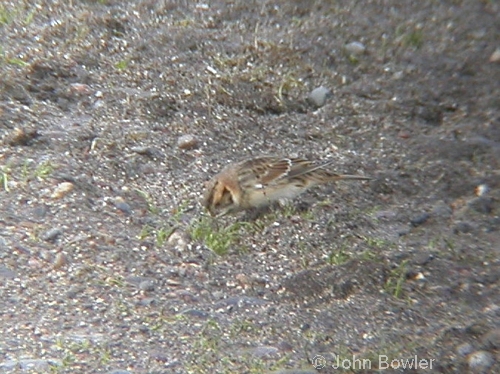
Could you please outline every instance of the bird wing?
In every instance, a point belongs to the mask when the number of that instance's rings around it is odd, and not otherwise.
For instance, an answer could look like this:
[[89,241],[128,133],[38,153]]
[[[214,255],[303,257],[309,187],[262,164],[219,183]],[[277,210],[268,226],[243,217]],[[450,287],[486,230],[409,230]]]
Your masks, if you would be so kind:
[[292,178],[304,175],[320,169],[322,169],[334,162],[333,161],[323,162],[314,162],[303,159],[296,158],[291,159],[292,166],[287,176],[288,178]]
[[290,171],[292,167],[292,164],[290,160],[285,158],[269,157],[261,157],[246,161],[245,170],[250,170],[255,181],[263,186],[270,184],[285,177]]
[[318,163],[300,158],[289,158],[267,157],[263,157],[261,158],[255,159],[252,168],[258,182],[264,186],[267,185],[272,185],[284,179],[289,179],[304,175],[329,165],[332,161],[325,163]]

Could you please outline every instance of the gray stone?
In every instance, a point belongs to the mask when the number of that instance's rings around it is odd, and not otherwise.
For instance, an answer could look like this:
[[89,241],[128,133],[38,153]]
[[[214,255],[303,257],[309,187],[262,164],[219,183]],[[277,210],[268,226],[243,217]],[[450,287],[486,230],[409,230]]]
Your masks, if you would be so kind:
[[325,105],[327,99],[331,97],[332,97],[332,95],[331,91],[327,88],[323,86],[320,86],[312,91],[309,95],[307,99],[307,102],[312,106],[316,108],[319,108]]
[[356,42],[351,42],[347,44],[346,43],[345,50],[352,55],[359,55],[363,54],[366,50],[366,48],[363,43],[355,41]]

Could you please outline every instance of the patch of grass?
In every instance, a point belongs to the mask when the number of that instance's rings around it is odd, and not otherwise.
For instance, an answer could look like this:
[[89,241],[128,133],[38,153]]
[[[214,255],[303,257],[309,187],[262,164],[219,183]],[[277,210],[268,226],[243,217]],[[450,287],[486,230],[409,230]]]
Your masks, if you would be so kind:
[[125,285],[125,280],[124,282],[123,278],[117,277],[111,277],[106,280],[109,285],[113,286],[124,287]]
[[23,25],[28,26],[33,20],[35,16],[37,11],[36,6],[30,9],[26,9],[21,6],[23,5],[18,5],[12,9],[7,8],[4,4],[0,4],[0,26],[2,25],[6,26],[19,21],[23,23]]
[[144,240],[153,234],[154,230],[151,226],[147,225],[143,225],[141,229],[141,230],[137,236],[137,239],[142,240],[140,241]]
[[28,183],[30,179],[30,168],[31,160],[27,159],[23,162],[23,164],[21,168],[21,176],[22,180],[24,183]]
[[430,238],[427,244],[427,247],[429,250],[436,251],[439,253],[452,253],[454,252],[454,248],[455,246],[452,239],[448,237],[441,233],[440,233]]
[[183,19],[179,19],[175,20],[173,25],[176,26],[184,28],[186,28],[196,23],[196,22],[194,19],[190,18],[185,18]]
[[409,46],[413,47],[417,49],[421,48],[423,44],[423,32],[420,30],[415,30],[405,35],[403,39],[403,45]]
[[399,299],[401,299],[403,295],[403,286],[406,280],[407,268],[408,261],[405,260],[396,268],[391,271],[385,286],[385,290],[390,294]]
[[15,12],[11,11],[4,6],[5,5],[0,5],[0,24],[3,25],[7,25],[11,23],[15,17]]
[[310,261],[309,258],[305,256],[301,256],[300,260],[300,264],[303,269],[308,269],[310,265]]
[[371,217],[374,219],[378,220],[377,215],[377,213],[384,209],[379,205],[374,205],[372,206],[366,210],[366,215]]
[[401,25],[396,28],[395,34],[396,32],[397,41],[402,45],[406,47],[412,47],[418,49],[422,47],[424,40],[424,36],[423,31],[419,28],[415,28],[412,30],[407,30],[407,25]]
[[364,251],[359,257],[361,259],[367,261],[371,261],[380,262],[381,260],[380,256],[379,256],[373,252],[366,250],[368,251]]
[[294,89],[300,89],[303,85],[304,84],[291,73],[289,73],[282,77],[281,82],[278,88],[277,93],[277,97],[280,102],[283,103],[284,99],[283,94],[293,90]]
[[172,226],[173,227],[163,227],[155,231],[156,243],[157,247],[162,247],[164,243],[165,243],[175,230],[176,228]]
[[193,239],[201,241],[211,250],[216,254],[220,256],[227,254],[231,247],[238,243],[242,230],[252,226],[251,224],[244,222],[236,222],[221,228],[216,225],[217,222],[209,217],[204,217],[190,227],[189,232]]
[[258,326],[250,320],[246,319],[241,320],[237,319],[234,320],[230,327],[230,333],[229,337],[236,338],[241,335],[241,334],[254,332],[258,330]]
[[332,250],[328,256],[328,263],[331,265],[340,265],[345,263],[351,259],[351,255],[346,252],[344,247],[343,247],[338,250]]
[[41,163],[41,164],[37,166],[34,172],[34,176],[39,179],[45,179],[49,177],[52,173],[54,171],[54,167],[52,163],[50,161],[46,161]]
[[50,161],[45,161],[35,166],[34,165],[34,161],[30,159],[26,159],[21,167],[16,167],[14,176],[17,177],[14,179],[20,180],[25,183],[27,183],[31,180],[35,178],[41,180],[47,179],[54,171],[57,167]]
[[10,169],[6,167],[2,166],[1,168],[0,166],[0,186],[7,192],[9,192],[9,187],[8,183],[9,177],[8,177]]
[[29,64],[22,60],[17,58],[5,58],[5,62],[8,64],[17,66],[21,67],[25,67],[30,65]]
[[285,218],[295,217],[299,217],[305,221],[310,221],[314,220],[314,212],[310,209],[304,209],[298,210],[296,204],[293,202],[288,202],[285,204],[276,204],[276,206],[271,207],[269,211],[259,217],[259,219],[255,221],[255,223],[265,227],[273,222],[281,221]]
[[159,208],[155,205],[154,201],[150,195],[146,192],[142,190],[136,189],[135,190],[135,191],[138,195],[144,199],[147,205],[147,208],[149,212],[155,215],[159,214]]
[[30,159],[26,159],[23,164],[15,167],[5,166],[0,166],[0,187],[7,191],[9,190],[8,181],[11,180],[15,180],[25,184],[29,183],[30,180],[37,179],[42,180],[46,179],[54,172],[55,168],[54,164],[50,161],[45,161],[34,167],[34,161]]
[[129,61],[127,60],[121,60],[115,64],[115,68],[119,70],[125,70],[127,69],[129,65]]
[[62,367],[64,368],[68,368],[72,366],[76,361],[76,355],[69,351],[65,351],[63,356],[62,359]]
[[173,210],[171,218],[173,222],[178,223],[180,222],[182,217],[186,212],[188,210],[191,208],[190,203],[191,205],[191,200],[185,200],[177,204],[177,205]]
[[359,59],[356,55],[352,54],[349,54],[348,59],[348,61],[353,65],[355,65],[359,64]]
[[31,9],[33,10],[28,11],[24,19],[24,24],[27,26],[31,24],[32,23],[36,13],[36,8]]
[[[182,215],[190,208],[189,201],[185,201],[176,208],[169,217],[168,222],[160,227],[147,224],[143,225],[137,237],[140,240],[144,240],[148,238],[154,238],[157,247],[162,247],[168,239],[180,225]],[[156,215],[160,214],[160,209],[155,204],[150,194],[142,190],[136,189],[135,192],[145,200],[148,211],[152,214]]]
[[454,251],[456,247],[455,243],[453,239],[448,237],[443,237],[443,240],[446,246],[450,251]]
[[246,91],[253,87],[257,90],[265,92],[265,100],[257,100],[250,106],[256,110],[283,112],[299,97],[305,86],[304,81],[299,79],[312,69],[297,53],[292,38],[289,45],[283,42],[277,43],[267,40],[260,39],[257,24],[254,42],[244,46],[243,53],[236,55],[217,55],[212,57],[212,62],[217,71],[217,79],[213,80],[210,85],[213,86],[209,92],[211,101],[230,103],[234,105],[242,105],[237,97],[241,97],[240,89]]
[[[246,348],[244,344],[241,344],[242,348],[235,352],[227,348],[235,345],[237,341],[252,341],[259,338],[262,333],[261,329],[250,320],[246,319],[236,319],[230,326],[221,326],[216,320],[209,320],[204,323],[197,334],[197,338],[191,345],[192,348],[186,356],[186,371],[190,373],[210,373],[215,372],[223,374],[238,373],[246,373],[253,374],[269,372],[270,368],[277,369],[287,364],[290,358],[286,355],[276,360],[263,359],[261,356],[254,354],[254,349],[250,346]],[[190,323],[189,319],[184,323]]]
[[74,365],[75,362],[79,360],[76,358],[82,355],[87,355],[95,357],[101,364],[107,364],[111,358],[111,354],[106,345],[100,342],[89,339],[69,338],[63,338],[56,340],[55,345],[56,349],[62,352],[62,367],[55,367],[53,372],[57,372],[61,369],[67,369]]
[[210,356],[215,353],[219,352],[219,347],[221,343],[223,332],[223,330],[216,320],[208,320],[203,326],[201,330],[198,335],[199,339],[193,343],[193,350],[200,352],[199,359],[202,360],[205,358],[204,355],[208,355]]
[[105,365],[109,363],[111,360],[112,356],[110,350],[106,348],[102,347],[99,352],[100,356],[99,359],[99,363],[100,361],[101,365]]
[[386,250],[390,248],[394,248],[396,244],[388,240],[380,238],[364,237],[364,239],[367,245],[371,247]]
[[169,220],[170,226],[165,226],[155,231],[156,243],[158,247],[161,247],[166,241],[181,224],[183,215],[191,208],[191,201],[187,200],[184,200],[176,207],[173,210]]

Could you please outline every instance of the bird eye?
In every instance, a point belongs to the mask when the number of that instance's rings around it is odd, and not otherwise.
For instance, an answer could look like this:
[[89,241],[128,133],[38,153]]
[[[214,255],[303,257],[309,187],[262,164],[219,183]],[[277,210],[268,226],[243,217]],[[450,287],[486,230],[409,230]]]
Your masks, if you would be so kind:
[[224,190],[221,196],[217,199],[213,199],[213,206],[217,208],[222,207],[233,204],[233,198],[229,190],[225,189]]
[[232,205],[233,203],[233,199],[232,194],[228,191],[230,190],[225,189],[221,197],[221,198],[216,205],[219,206],[223,206]]

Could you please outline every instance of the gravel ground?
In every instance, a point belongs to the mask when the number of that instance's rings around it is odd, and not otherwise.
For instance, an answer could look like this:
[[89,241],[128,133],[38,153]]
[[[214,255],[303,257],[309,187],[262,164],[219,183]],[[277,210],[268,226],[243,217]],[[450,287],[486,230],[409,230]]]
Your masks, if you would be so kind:
[[[13,373],[265,373],[400,372],[417,357],[411,372],[472,373],[500,373],[500,2],[492,0],[398,1],[211,1],[19,0],[0,3],[0,371]],[[314,189],[295,200],[253,217],[246,214],[214,220],[199,205],[205,182],[228,163],[263,154],[334,160],[338,172],[373,176],[371,182],[343,182]]]

